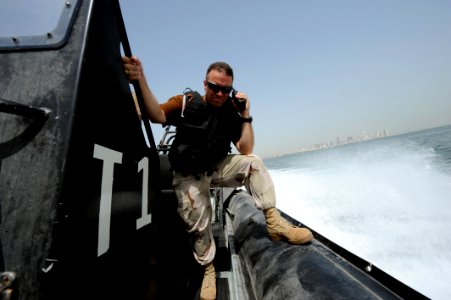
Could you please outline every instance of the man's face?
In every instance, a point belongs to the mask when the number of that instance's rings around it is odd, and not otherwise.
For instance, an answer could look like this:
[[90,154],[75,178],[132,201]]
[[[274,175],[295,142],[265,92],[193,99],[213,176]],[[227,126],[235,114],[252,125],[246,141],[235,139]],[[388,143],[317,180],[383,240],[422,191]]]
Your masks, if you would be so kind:
[[223,105],[227,99],[232,88],[233,80],[231,76],[227,76],[224,72],[217,70],[213,69],[208,73],[206,82],[204,81],[205,94],[205,98],[208,103],[215,107],[219,107]]

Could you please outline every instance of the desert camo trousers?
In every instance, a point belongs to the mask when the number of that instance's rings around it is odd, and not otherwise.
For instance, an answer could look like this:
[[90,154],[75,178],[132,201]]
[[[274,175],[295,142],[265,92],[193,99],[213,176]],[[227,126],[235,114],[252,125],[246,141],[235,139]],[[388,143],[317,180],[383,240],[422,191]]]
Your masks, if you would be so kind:
[[218,170],[210,176],[204,175],[197,177],[189,175],[185,176],[175,171],[173,175],[173,185],[178,201],[178,212],[184,221],[191,236],[192,240],[194,257],[201,265],[205,265],[213,261],[216,250],[212,229],[212,209],[210,197],[210,187],[239,187],[244,185],[253,198],[257,207],[263,210],[270,208],[275,207],[275,192],[273,182],[265,166],[260,158],[254,155],[246,155],[232,154],[225,157],[218,166]]

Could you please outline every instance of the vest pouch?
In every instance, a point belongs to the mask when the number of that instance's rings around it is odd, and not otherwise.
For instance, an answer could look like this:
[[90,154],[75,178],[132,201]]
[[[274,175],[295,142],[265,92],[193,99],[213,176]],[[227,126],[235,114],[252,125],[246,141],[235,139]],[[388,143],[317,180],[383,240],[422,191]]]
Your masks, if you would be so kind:
[[174,141],[174,144],[171,148],[169,154],[169,159],[173,170],[181,172],[183,174],[187,174],[196,175],[201,174],[209,170],[208,161],[208,154],[194,146],[181,143],[182,144],[176,143],[178,141]]

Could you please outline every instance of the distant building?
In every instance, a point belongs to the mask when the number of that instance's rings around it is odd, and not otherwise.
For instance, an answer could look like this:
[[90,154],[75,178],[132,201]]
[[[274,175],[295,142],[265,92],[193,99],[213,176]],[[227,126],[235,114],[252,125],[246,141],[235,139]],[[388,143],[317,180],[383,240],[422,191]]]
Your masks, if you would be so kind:
[[318,143],[313,145],[309,147],[304,147],[297,150],[296,152],[302,152],[318,150],[324,148],[328,148],[346,144],[354,143],[373,139],[382,138],[389,136],[388,131],[385,129],[381,130],[378,130],[371,134],[364,131],[362,131],[362,135],[358,136],[350,136],[342,140],[341,141],[340,137],[336,137],[336,142]]

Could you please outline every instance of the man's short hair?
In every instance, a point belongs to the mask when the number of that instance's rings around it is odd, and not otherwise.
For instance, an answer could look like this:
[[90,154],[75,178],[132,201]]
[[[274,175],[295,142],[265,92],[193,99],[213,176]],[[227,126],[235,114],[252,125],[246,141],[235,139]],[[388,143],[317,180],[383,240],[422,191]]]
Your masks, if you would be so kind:
[[233,81],[234,74],[233,76],[233,70],[230,65],[224,62],[220,61],[219,61],[211,64],[207,70],[206,76],[206,80],[208,75],[212,70],[216,70],[220,72],[224,72],[227,76],[231,76]]

